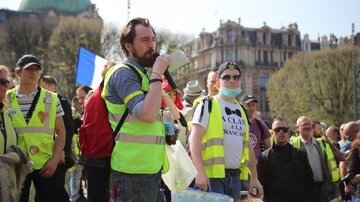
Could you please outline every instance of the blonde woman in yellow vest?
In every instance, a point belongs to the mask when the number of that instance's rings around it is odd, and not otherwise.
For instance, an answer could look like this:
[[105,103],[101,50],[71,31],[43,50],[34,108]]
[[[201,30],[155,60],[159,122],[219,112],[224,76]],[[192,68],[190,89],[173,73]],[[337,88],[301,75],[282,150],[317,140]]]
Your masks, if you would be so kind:
[[6,92],[9,86],[10,70],[5,66],[0,65],[0,115],[1,113],[0,120],[0,133],[1,131],[0,140],[0,154],[5,154],[7,149],[12,145],[17,145],[17,136],[14,129],[12,125],[12,122],[8,113],[8,109],[7,109],[5,100],[6,94]]
[[[120,40],[122,48],[126,56],[125,63],[113,67],[106,73],[104,83],[104,89],[101,96],[105,99],[107,108],[109,112],[109,120],[111,125],[114,130],[126,110],[128,110],[128,114],[120,130],[115,137],[115,145],[112,153],[111,160],[112,178],[117,188],[116,201],[156,201],[160,185],[161,173],[167,171],[169,167],[165,151],[165,130],[161,120],[160,110],[161,102],[161,91],[162,77],[170,62],[168,57],[160,55],[154,60],[152,56],[156,50],[156,35],[154,30],[148,20],[143,18],[135,18],[128,22],[124,27],[121,33]],[[152,67],[152,73],[148,78],[145,67]]]
[[[12,121],[8,112],[5,99],[6,91],[10,85],[10,71],[7,66],[0,65],[0,174],[0,196],[1,194],[0,201],[19,201],[19,199],[22,183],[27,173],[16,173],[17,168],[22,164],[19,163],[20,159],[18,153],[13,152],[13,148],[16,148],[17,142],[17,135],[12,125]],[[21,174],[21,176],[18,175]]]
[[[220,89],[219,94],[210,99],[206,102],[199,103],[195,110],[194,116],[192,122],[191,134],[189,143],[192,157],[195,166],[198,172],[195,183],[198,187],[204,190],[210,189],[212,191],[229,195],[236,201],[240,201],[240,180],[246,180],[250,171],[251,176],[250,189],[257,188],[256,197],[262,196],[263,191],[262,186],[258,180],[255,155],[249,140],[249,127],[247,118],[243,107],[236,101],[235,97],[241,93],[241,80],[240,82],[241,73],[240,68],[234,63],[225,62],[221,64],[218,70],[219,76],[217,79]],[[211,112],[208,106],[210,102],[211,102]]]
[[28,155],[33,162],[33,167],[34,171],[28,175],[24,183],[21,197],[21,201],[28,201],[31,182],[33,181],[35,188],[37,201],[51,201],[60,198],[59,183],[59,171],[57,168],[58,164],[63,162],[61,158],[65,140],[65,129],[62,117],[64,113],[56,93],[52,93],[43,89],[38,86],[38,81],[41,73],[42,67],[38,58],[32,55],[24,55],[18,61],[15,73],[19,80],[19,85],[7,92],[7,96],[9,103],[9,112],[12,118],[14,127],[18,135],[19,141],[19,145]]

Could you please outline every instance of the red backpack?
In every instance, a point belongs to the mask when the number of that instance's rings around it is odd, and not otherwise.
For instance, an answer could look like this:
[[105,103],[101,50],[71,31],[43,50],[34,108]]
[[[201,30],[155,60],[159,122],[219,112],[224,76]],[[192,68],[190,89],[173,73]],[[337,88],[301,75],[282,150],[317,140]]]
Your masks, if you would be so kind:
[[[117,133],[118,133],[128,114],[128,109],[127,107],[117,126],[114,132],[112,129],[110,123],[108,119],[108,111],[104,100],[101,95],[103,89],[104,81],[102,81],[98,88],[97,88],[86,102],[84,106],[84,117],[82,126],[78,130],[80,150],[82,155],[89,158],[93,158],[110,157],[114,146],[114,139]],[[142,79],[138,72],[137,72],[133,66],[127,65],[137,76],[141,83]]]

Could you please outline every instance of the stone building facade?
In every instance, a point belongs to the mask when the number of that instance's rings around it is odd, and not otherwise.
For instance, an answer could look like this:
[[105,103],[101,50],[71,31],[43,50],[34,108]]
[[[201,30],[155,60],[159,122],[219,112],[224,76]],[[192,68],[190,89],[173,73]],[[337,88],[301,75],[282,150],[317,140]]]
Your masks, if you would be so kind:
[[206,89],[206,79],[208,71],[226,61],[238,63],[242,70],[242,93],[239,98],[246,94],[252,94],[259,100],[258,109],[261,113],[263,119],[267,120],[271,120],[271,115],[268,105],[268,100],[266,95],[267,85],[270,75],[282,66],[283,63],[301,50],[301,46],[300,33],[296,23],[288,25],[287,28],[274,29],[270,27],[264,22],[263,26],[259,28],[250,28],[242,26],[239,18],[238,22],[231,21],[221,22],[219,28],[213,32],[208,32],[202,31],[197,38],[183,46],[183,50],[190,59],[190,64],[178,70],[173,75],[179,86],[184,87],[189,80],[197,79],[202,85]]

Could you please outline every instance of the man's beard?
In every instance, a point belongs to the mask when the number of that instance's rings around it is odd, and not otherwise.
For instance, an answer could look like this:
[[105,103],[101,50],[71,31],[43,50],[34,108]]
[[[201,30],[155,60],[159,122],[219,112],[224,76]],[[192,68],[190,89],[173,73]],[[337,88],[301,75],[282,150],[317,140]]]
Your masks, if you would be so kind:
[[150,50],[146,52],[143,56],[139,56],[136,50],[133,50],[132,54],[134,58],[135,59],[136,59],[138,63],[144,67],[152,67],[154,63],[154,60],[151,55],[150,59],[145,56],[150,53],[151,54],[155,53],[153,52],[155,51]]
[[322,133],[313,132],[314,137],[317,138],[321,137]]
[[303,130],[301,134],[301,135],[306,136],[314,135],[313,131],[309,130]]

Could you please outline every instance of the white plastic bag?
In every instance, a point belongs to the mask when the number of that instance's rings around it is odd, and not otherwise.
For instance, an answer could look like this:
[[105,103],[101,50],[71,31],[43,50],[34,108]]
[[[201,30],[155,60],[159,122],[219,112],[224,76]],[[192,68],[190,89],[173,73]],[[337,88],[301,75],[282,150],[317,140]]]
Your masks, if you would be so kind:
[[184,191],[186,187],[190,184],[197,175],[197,171],[190,158],[182,145],[178,139],[175,145],[166,145],[166,151],[170,166],[169,172],[162,174],[162,178],[165,183],[171,191],[175,193],[179,192]]

